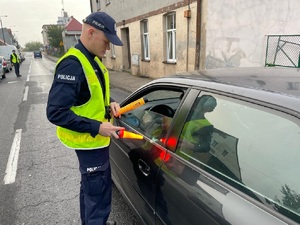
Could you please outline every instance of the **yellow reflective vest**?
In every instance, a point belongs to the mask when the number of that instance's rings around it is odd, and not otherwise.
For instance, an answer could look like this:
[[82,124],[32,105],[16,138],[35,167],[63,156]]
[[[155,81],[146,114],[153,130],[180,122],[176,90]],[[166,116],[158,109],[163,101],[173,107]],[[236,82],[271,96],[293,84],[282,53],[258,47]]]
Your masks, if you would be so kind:
[[17,63],[18,62],[19,64],[20,61],[17,55],[16,54],[12,54],[12,63]]
[[[105,92],[105,98],[104,100],[103,91],[100,82],[92,66],[86,57],[82,52],[75,48],[71,48],[63,57],[58,60],[57,65],[64,59],[69,56],[73,56],[77,57],[81,64],[87,81],[91,96],[88,102],[82,105],[78,106],[73,106],[70,108],[76,115],[103,122],[109,121],[105,117],[105,106],[110,105],[109,80],[108,70],[96,56],[95,60],[98,64],[104,76],[106,94]],[[78,132],[58,126],[57,127],[57,135],[60,141],[66,146],[72,149],[93,149],[107,147],[110,143],[110,138],[102,136],[98,134],[93,138],[90,133],[82,133]]]
[[[184,140],[193,144],[199,144],[199,145],[203,144],[202,136],[200,134],[195,136],[195,133],[203,128],[208,127],[213,125],[205,118],[203,119],[192,120],[185,123],[181,136],[181,139],[185,139]],[[193,155],[193,153],[194,149],[179,148],[179,155],[188,160],[190,158],[185,155]],[[184,155],[183,153],[184,151]]]

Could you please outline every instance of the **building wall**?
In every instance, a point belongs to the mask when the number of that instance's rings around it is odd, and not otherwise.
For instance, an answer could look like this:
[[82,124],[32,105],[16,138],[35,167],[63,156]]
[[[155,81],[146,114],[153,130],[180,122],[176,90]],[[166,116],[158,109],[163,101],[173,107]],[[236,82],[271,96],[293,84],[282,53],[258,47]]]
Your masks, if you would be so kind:
[[[196,4],[195,0],[190,6],[192,18],[188,19],[184,17],[184,11],[188,9],[187,1],[181,1],[180,4],[176,1],[155,1],[157,5],[138,1],[137,5],[132,3],[125,4],[124,1],[119,0],[107,5],[105,9],[101,5],[101,10],[106,12],[112,16],[117,22],[117,32],[125,45],[121,47],[115,46],[116,58],[111,58],[111,52],[107,50],[107,57],[102,60],[108,68],[116,70],[125,70],[130,72],[134,75],[145,76],[155,78],[165,75],[188,70],[194,69],[195,53],[195,31],[196,27],[195,23],[196,11]],[[176,64],[171,64],[165,63],[166,59],[166,49],[164,23],[164,15],[169,12],[176,12],[176,51],[177,53]],[[142,61],[142,52],[141,27],[140,23],[143,19],[147,19],[149,27],[150,61]],[[109,12],[114,8],[112,4],[118,5],[118,8],[122,8],[122,12]],[[126,18],[124,21],[118,22],[121,18]],[[131,9],[135,9],[133,13],[129,13]],[[130,33],[127,37],[126,31]],[[142,10],[135,10],[140,7]],[[122,5],[124,3],[124,9]]]
[[10,31],[9,33],[10,30],[6,28],[2,28],[1,30],[0,28],[0,39],[3,40],[3,33],[4,35],[5,43],[9,45],[13,45],[14,44],[13,41],[13,37],[11,33]]
[[44,25],[42,28],[42,32],[41,32],[43,40],[44,48],[47,48],[49,46],[49,42],[48,37],[46,32],[47,28],[47,25]]
[[64,46],[64,51],[67,52],[70,48],[75,46],[77,44],[81,34],[81,31],[70,31],[66,33],[67,32],[63,31],[62,35]]
[[[122,20],[129,20],[135,17],[138,17],[142,15],[148,14],[152,12],[157,10],[161,10],[162,8],[167,7],[174,4],[187,4],[188,0],[142,0],[144,1],[136,0],[130,0],[132,1],[124,0],[110,0],[110,4],[106,4],[106,0],[98,0],[100,1],[101,11],[104,11],[110,15],[112,15],[116,22],[122,22]],[[95,7],[96,3],[93,3],[93,7]],[[93,11],[96,11],[96,8],[93,8]],[[92,1],[96,2],[96,0]]]
[[213,1],[207,1],[207,18],[205,26],[206,28],[206,55],[205,64],[207,69],[225,67],[259,67],[264,66],[266,50],[266,35],[274,34],[279,35],[287,34],[288,35],[299,35],[300,31],[300,16],[299,12],[300,4],[300,0],[286,0],[282,1],[276,0],[255,0],[251,1],[241,0],[215,0]]
[[[108,68],[130,71],[132,74],[157,78],[168,74],[195,69],[199,55],[199,69],[208,69],[230,67],[264,67],[267,35],[273,34],[280,35],[300,35],[300,14],[298,13],[300,6],[300,0],[255,0],[251,1],[243,0],[189,0],[182,0],[162,1],[158,0],[148,1],[133,0],[129,2],[124,0],[111,0],[111,4],[105,5],[106,1],[99,0],[101,5],[100,10],[108,13],[116,20],[118,33],[124,43],[123,47],[115,47],[116,57],[112,59],[109,50],[104,62]],[[165,53],[163,15],[171,11],[176,12],[176,44],[177,56],[175,65],[163,63],[166,57]],[[150,62],[141,61],[141,35],[140,22],[144,19],[148,19],[150,40]],[[197,25],[197,2],[201,2],[201,24]],[[190,19],[183,17],[184,11],[190,8],[192,14]],[[198,41],[196,38],[197,28],[201,32]],[[126,30],[129,30],[129,38],[127,43]],[[196,42],[200,43],[198,50]]]

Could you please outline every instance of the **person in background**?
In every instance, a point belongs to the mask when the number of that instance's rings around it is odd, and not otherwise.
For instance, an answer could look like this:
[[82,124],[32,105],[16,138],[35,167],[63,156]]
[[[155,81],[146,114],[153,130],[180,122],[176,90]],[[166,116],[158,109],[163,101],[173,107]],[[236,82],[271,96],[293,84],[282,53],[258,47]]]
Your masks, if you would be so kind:
[[10,60],[14,67],[16,76],[19,77],[21,77],[19,70],[20,68],[20,60],[18,54],[16,54],[15,50],[12,50],[12,53],[10,57]]
[[123,44],[116,33],[116,24],[114,19],[104,12],[93,12],[83,20],[82,33],[79,42],[57,61],[53,83],[49,93],[47,107],[47,117],[49,121],[57,126],[57,135],[60,141],[66,146],[75,150],[79,163],[79,168],[81,175],[80,200],[80,214],[82,225],[112,225],[117,223],[114,221],[107,221],[111,210],[111,199],[112,189],[111,172],[109,158],[109,146],[111,137],[118,139],[117,131],[124,128],[112,124],[109,117],[117,115],[120,108],[119,104],[114,101],[110,96],[110,84],[108,71],[102,63],[100,59],[105,56],[106,50],[110,50],[110,43],[121,47]]

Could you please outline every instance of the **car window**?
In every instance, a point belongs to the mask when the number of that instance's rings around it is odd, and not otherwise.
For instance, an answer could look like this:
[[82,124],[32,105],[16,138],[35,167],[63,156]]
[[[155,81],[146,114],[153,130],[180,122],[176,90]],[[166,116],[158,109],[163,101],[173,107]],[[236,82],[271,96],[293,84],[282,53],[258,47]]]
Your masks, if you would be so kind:
[[176,153],[185,159],[206,170],[230,184],[235,184],[242,187],[245,192],[261,196],[265,199],[286,209],[296,214],[300,215],[300,182],[297,180],[300,173],[300,166],[299,162],[300,154],[299,148],[300,144],[300,135],[299,120],[290,115],[261,106],[241,101],[231,99],[223,96],[212,94],[200,94],[191,109],[182,131]]
[[143,96],[147,101],[146,103],[138,108],[126,113],[122,115],[122,120],[126,122],[143,134],[148,137],[155,141],[162,141],[166,134],[172,121],[174,115],[178,107],[180,102],[183,95],[183,91],[165,90],[155,90],[148,93]]

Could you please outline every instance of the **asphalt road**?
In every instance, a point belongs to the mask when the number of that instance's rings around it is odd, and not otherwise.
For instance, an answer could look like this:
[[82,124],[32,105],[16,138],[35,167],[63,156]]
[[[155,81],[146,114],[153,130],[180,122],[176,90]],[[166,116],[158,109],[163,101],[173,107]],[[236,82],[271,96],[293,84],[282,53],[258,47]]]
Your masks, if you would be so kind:
[[[32,53],[28,53],[21,67],[22,78],[17,78],[13,71],[7,74],[7,78],[0,83],[0,144],[0,175],[2,179],[0,190],[0,225],[37,225],[60,224],[64,225],[73,224],[80,225],[79,210],[79,185],[80,177],[77,159],[75,153],[63,146],[57,139],[54,126],[46,118],[45,111],[48,94],[53,78],[54,62],[47,59],[33,59]],[[114,186],[112,208],[110,219],[116,220],[119,224],[139,224],[132,212],[118,191]],[[118,100],[122,100],[128,93],[112,86],[112,96]]]

